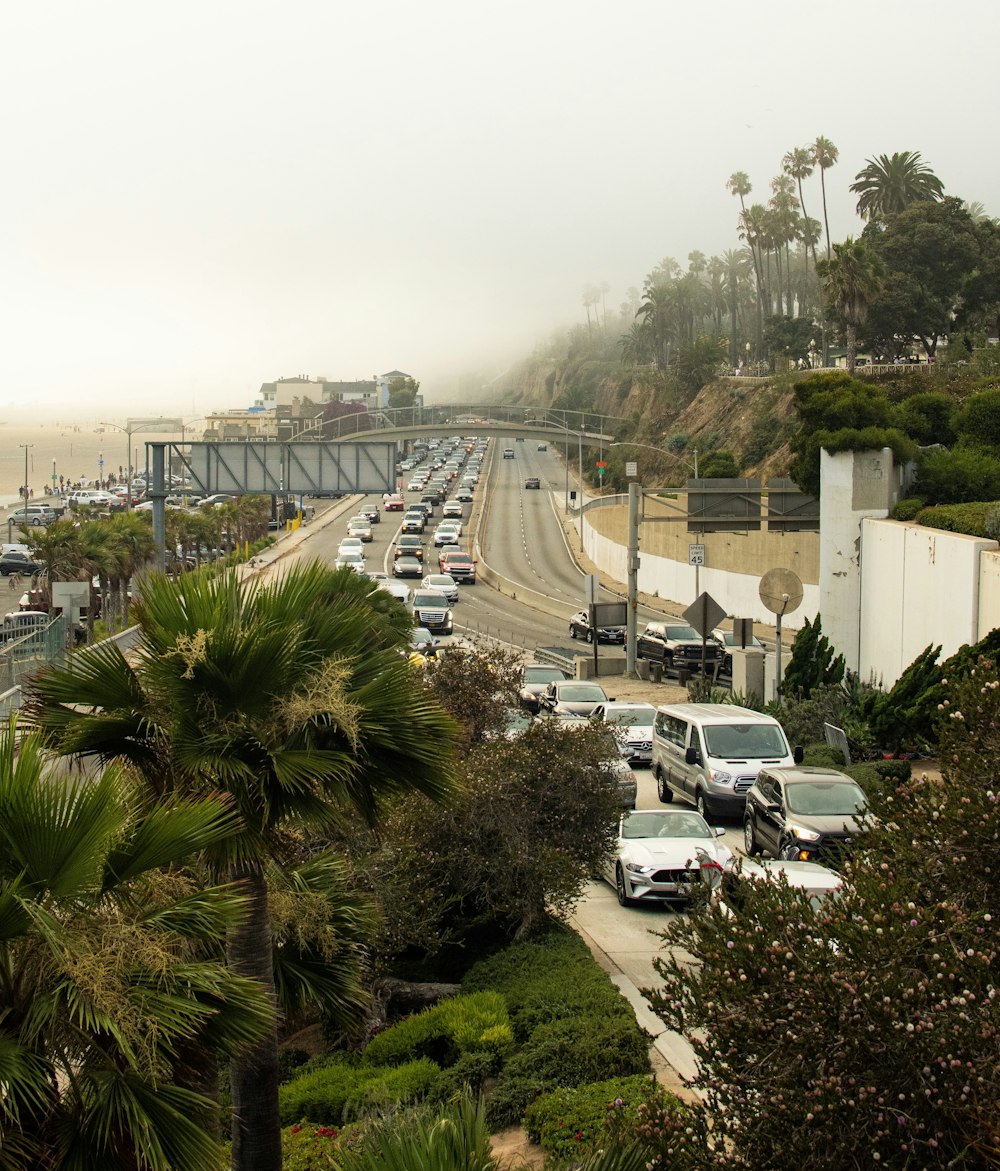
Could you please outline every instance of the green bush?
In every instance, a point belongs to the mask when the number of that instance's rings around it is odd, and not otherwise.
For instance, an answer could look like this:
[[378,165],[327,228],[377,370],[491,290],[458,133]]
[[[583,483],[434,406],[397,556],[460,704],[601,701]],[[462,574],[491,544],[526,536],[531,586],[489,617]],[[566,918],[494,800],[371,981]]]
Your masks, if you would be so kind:
[[524,1042],[540,1023],[569,1017],[588,1016],[634,1018],[630,1008],[606,975],[595,963],[585,943],[569,928],[556,927],[536,940],[520,942],[473,966],[462,981],[463,992],[494,988],[505,997],[515,1040]]
[[529,1139],[541,1146],[548,1158],[559,1164],[574,1161],[599,1148],[608,1132],[607,1126],[609,1113],[615,1115],[616,1130],[632,1128],[635,1124],[637,1106],[653,1095],[668,1096],[644,1075],[566,1088],[560,1088],[542,1095],[527,1108],[525,1126]]
[[914,492],[933,505],[995,500],[1000,499],[1000,459],[989,452],[969,447],[946,451],[930,451],[921,458]]
[[442,1001],[429,1009],[400,1021],[373,1038],[364,1053],[364,1062],[376,1065],[398,1065],[425,1055],[443,1067],[452,1065],[464,1051],[479,1050],[504,1054],[514,1042],[504,997],[498,992],[486,990]]
[[924,500],[918,497],[908,497],[897,502],[891,513],[891,518],[900,521],[913,521],[925,506]]
[[806,766],[840,769],[844,767],[845,763],[843,751],[824,742],[808,744],[804,748],[804,758],[802,763]]
[[377,1109],[399,1104],[416,1102],[435,1093],[440,1077],[440,1068],[426,1057],[400,1066],[384,1067],[345,1064],[338,1061],[313,1070],[279,1087],[279,1111],[283,1124],[295,1123],[303,1119],[328,1125],[334,1125]]
[[943,504],[923,508],[914,517],[917,523],[925,526],[968,535],[993,539],[1000,537],[1000,502],[969,502],[956,504]]
[[340,1131],[335,1127],[296,1124],[283,1128],[281,1136],[282,1171],[329,1171],[333,1154],[340,1146]]
[[941,391],[925,391],[906,398],[895,407],[894,420],[896,425],[919,444],[924,445],[939,443],[950,446],[955,438],[955,426],[956,404],[953,397]]
[[594,1016],[554,1021],[539,1026],[524,1045],[508,1061],[488,1102],[488,1115],[492,1126],[514,1125],[521,1119],[527,1107],[540,1093],[558,1087],[568,1087],[615,1078],[649,1073],[649,1040],[630,1012],[629,1017],[619,1016],[610,1018]]

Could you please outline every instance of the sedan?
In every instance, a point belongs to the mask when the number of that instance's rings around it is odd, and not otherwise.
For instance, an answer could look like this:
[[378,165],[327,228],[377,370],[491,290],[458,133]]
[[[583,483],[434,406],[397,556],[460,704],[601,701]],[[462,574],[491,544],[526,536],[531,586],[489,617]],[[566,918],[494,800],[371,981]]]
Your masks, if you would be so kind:
[[450,604],[456,604],[459,598],[459,591],[458,586],[454,579],[448,574],[429,574],[424,577],[421,584],[424,589],[435,589],[442,593]]
[[539,702],[540,708],[552,712],[566,712],[589,718],[597,706],[608,704],[609,698],[601,685],[589,682],[572,680],[556,680],[547,684]]
[[[588,610],[581,610],[574,614],[569,621],[569,634],[573,639],[582,638],[591,643],[594,641],[594,635],[590,625],[590,616]],[[625,645],[625,628],[621,626],[603,626],[598,628],[597,641],[601,643]]]
[[539,710],[539,700],[547,685],[552,682],[565,681],[568,677],[565,672],[557,667],[541,663],[527,663],[522,670],[522,684],[519,694],[521,705],[530,712],[537,714]]
[[349,536],[360,538],[364,542],[371,542],[373,539],[373,533],[371,525],[367,517],[355,517],[350,520],[348,524],[347,531]]
[[725,828],[711,828],[697,812],[686,810],[636,810],[627,813],[620,819],[617,850],[606,866],[604,877],[615,886],[619,903],[624,906],[636,903],[664,903],[675,906],[686,906],[699,889],[711,889],[732,860],[732,853],[722,840]]
[[40,572],[41,566],[32,560],[27,554],[16,551],[10,551],[0,556],[0,574],[7,576],[17,573],[30,576]]
[[424,574],[423,561],[409,554],[404,554],[396,558],[393,565],[393,576],[399,578],[403,577],[422,578]]
[[455,495],[454,499],[459,502],[464,503],[471,503],[474,499],[474,495],[472,490],[468,488],[461,488]]
[[524,482],[524,488],[527,490],[540,490],[540,477],[527,477]]
[[381,518],[378,504],[372,503],[371,504],[361,505],[360,514],[365,516],[372,525],[380,523]]
[[335,562],[335,569],[348,568],[359,574],[364,574],[366,565],[364,557],[359,553],[348,550],[339,553]]
[[360,537],[351,535],[346,537],[341,540],[338,550],[338,557],[345,553],[350,552],[356,553],[364,559],[364,545],[363,541]]
[[[720,671],[723,675],[732,676],[732,648],[743,649],[733,630],[727,630],[718,628],[712,631],[712,635],[724,649],[724,653]],[[754,636],[751,637],[750,647],[760,650],[764,650],[763,644]]]

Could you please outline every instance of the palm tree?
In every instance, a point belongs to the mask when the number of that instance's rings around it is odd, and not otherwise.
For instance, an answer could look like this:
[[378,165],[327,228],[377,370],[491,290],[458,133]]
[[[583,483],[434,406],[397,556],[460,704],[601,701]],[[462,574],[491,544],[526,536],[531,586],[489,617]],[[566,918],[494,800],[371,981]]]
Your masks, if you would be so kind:
[[211,1135],[214,1105],[185,1084],[184,1050],[193,1043],[232,1055],[266,1031],[271,1014],[264,991],[254,982],[229,973],[220,959],[224,934],[243,912],[243,900],[232,888],[200,885],[184,865],[201,851],[215,847],[233,832],[236,816],[219,797],[151,802],[124,770],[110,768],[95,776],[56,774],[36,737],[19,737],[13,727],[0,733],[0,880],[4,926],[0,938],[0,1049],[3,1053],[3,1109],[0,1118],[0,1162],[6,1171],[64,1167],[99,1167],[117,1171],[217,1171],[221,1150]]
[[815,165],[820,168],[822,202],[826,241],[827,261],[831,260],[831,247],[825,187],[825,171],[837,163],[839,156],[838,150],[832,141],[819,135],[810,148]]
[[[796,148],[786,153],[782,161],[783,170],[797,185],[801,213],[803,222],[808,222],[808,217],[805,209],[802,182],[812,174],[816,164],[815,157],[808,148]],[[815,247],[813,253],[813,262],[816,262]]]
[[856,176],[849,189],[858,195],[857,212],[861,218],[869,220],[884,220],[889,216],[900,212],[913,203],[919,201],[939,201],[944,195],[943,183],[923,161],[919,152],[905,151],[866,160],[866,165]]
[[831,261],[821,261],[818,266],[818,272],[827,306],[845,324],[847,340],[847,368],[849,374],[854,375],[857,346],[857,329],[867,318],[870,306],[882,287],[885,268],[881,260],[861,239],[855,240],[849,237],[844,243],[832,246],[834,255]]
[[[313,564],[295,567],[273,583],[240,583],[233,571],[215,576],[188,573],[175,582],[151,576],[135,609],[142,636],[128,660],[114,644],[104,643],[77,654],[68,665],[33,680],[25,710],[53,748],[69,756],[127,760],[155,794],[225,792],[240,816],[240,825],[211,856],[211,864],[246,894],[246,912],[228,935],[227,958],[231,972],[254,980],[276,997],[267,873],[270,864],[281,861],[290,830],[302,826],[328,826],[349,806],[373,820],[383,800],[412,790],[441,801],[450,795],[454,725],[428,694],[400,653],[409,635],[410,617],[396,601],[353,573]],[[277,1095],[277,1040],[274,1028],[244,1056],[232,1062],[233,1166],[237,1171],[279,1171],[281,1158]]]

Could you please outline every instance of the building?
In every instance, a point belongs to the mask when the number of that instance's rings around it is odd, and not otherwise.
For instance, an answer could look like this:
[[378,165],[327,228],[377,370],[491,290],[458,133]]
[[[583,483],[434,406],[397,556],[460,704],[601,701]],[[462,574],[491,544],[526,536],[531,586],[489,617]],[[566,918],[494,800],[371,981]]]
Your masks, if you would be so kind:
[[208,441],[245,440],[265,440],[278,438],[276,409],[259,406],[253,407],[213,412],[206,416],[203,440]]

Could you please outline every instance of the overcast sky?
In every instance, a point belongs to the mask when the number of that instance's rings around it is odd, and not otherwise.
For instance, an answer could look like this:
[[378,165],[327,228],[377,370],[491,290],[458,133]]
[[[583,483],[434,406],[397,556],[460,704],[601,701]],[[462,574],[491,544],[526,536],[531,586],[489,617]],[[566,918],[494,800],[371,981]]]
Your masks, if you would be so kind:
[[[872,154],[918,149],[951,192],[1000,214],[1000,169],[990,129],[995,120],[998,10],[980,0],[842,0],[837,5],[764,1],[656,2],[391,0],[179,0],[155,6],[133,0],[42,0],[6,6],[0,49],[4,179],[0,189],[3,408],[89,413],[185,412],[249,405],[262,381],[299,373],[351,380],[398,368],[414,374],[430,397],[445,400],[464,371],[496,373],[559,325],[581,319],[583,286],[608,281],[612,306],[663,257],[735,248],[737,205],[724,186],[731,172],[745,169],[762,201],[786,151],[825,135],[839,147],[841,161],[826,174],[833,239],[859,230],[847,185]],[[806,211],[820,215],[818,177],[807,184]]]

